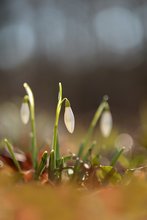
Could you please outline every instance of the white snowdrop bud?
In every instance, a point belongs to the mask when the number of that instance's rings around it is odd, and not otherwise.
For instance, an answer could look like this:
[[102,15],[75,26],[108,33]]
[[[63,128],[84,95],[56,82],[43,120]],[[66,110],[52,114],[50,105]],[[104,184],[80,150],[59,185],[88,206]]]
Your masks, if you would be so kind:
[[110,134],[112,129],[113,123],[112,116],[110,111],[104,111],[104,112],[101,117],[100,124],[100,129],[102,133],[102,134],[104,137],[108,137]]
[[68,131],[71,133],[73,133],[75,125],[75,120],[73,112],[70,106],[70,105],[69,101],[66,101],[65,107],[64,118],[64,122]]
[[20,113],[22,122],[25,124],[27,124],[29,120],[30,116],[30,111],[29,106],[27,102],[23,102],[21,106]]

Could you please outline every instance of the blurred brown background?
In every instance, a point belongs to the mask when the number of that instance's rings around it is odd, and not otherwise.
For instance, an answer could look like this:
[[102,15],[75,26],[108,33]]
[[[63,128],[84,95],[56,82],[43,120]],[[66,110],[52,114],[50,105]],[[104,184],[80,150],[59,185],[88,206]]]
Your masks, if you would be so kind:
[[85,114],[94,111],[104,94],[109,94],[111,106],[115,118],[121,121],[127,120],[131,118],[137,118],[140,107],[147,99],[147,49],[146,45],[147,37],[147,2],[142,0],[122,0],[112,1],[95,0],[87,1],[79,0],[74,1],[36,0],[0,0],[0,103],[7,101],[12,101],[16,97],[22,97],[24,91],[21,84],[26,81],[30,84],[35,94],[37,105],[46,110],[55,106],[59,80],[63,83],[64,89],[64,93],[71,101],[75,114]]

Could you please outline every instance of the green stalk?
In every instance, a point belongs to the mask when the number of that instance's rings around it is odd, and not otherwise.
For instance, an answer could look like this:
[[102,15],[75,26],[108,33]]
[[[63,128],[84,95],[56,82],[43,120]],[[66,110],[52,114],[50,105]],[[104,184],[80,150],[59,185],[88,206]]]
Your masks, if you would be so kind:
[[56,163],[58,159],[59,161],[60,155],[59,151],[58,136],[58,128],[59,118],[61,110],[62,102],[62,85],[63,84],[59,83],[59,88],[58,101],[56,111],[55,121],[53,133],[53,141],[52,148],[54,151],[54,165],[55,169],[57,164]]
[[34,169],[37,170],[37,153],[38,155],[37,148],[36,133],[35,118],[35,106],[33,93],[31,89],[27,83],[23,83],[25,84],[23,85],[25,89],[28,96],[29,105],[30,109],[31,127],[32,132],[31,136],[32,140],[31,150],[32,154],[32,160]]
[[105,95],[101,103],[97,109],[92,120],[87,133],[85,138],[81,144],[79,149],[78,156],[81,157],[85,148],[87,145],[92,135],[98,121],[102,113],[105,109],[109,109],[109,106],[107,100],[108,99]]
[[4,142],[6,145],[10,155],[16,167],[20,173],[22,172],[19,164],[17,160],[13,151],[13,147],[10,142],[6,139],[4,139]]

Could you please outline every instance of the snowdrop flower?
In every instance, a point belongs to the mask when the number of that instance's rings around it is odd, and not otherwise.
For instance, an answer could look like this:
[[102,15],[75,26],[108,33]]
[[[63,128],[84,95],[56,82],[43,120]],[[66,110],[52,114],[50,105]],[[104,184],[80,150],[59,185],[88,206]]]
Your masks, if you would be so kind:
[[108,137],[110,135],[112,128],[113,124],[111,112],[109,111],[104,111],[104,112],[101,117],[100,124],[100,129],[102,133],[102,134],[104,137]]
[[65,104],[64,120],[64,122],[68,131],[71,133],[73,133],[75,125],[75,120],[73,112],[70,106],[70,104],[68,100],[67,100]]
[[30,111],[29,106],[27,102],[23,102],[21,106],[20,113],[22,122],[25,124],[27,124],[29,121],[30,115]]

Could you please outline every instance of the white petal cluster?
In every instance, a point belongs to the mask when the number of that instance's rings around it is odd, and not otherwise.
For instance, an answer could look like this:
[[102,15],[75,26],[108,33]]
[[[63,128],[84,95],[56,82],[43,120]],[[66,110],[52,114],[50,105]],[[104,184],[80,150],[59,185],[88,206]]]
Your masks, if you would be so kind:
[[102,133],[102,134],[104,137],[108,137],[110,134],[112,129],[113,123],[112,116],[110,111],[104,111],[104,112],[101,117],[100,124],[100,129]]
[[24,124],[27,124],[29,122],[30,114],[30,110],[27,102],[23,102],[21,106],[20,113],[21,119]]
[[64,118],[64,122],[68,131],[71,133],[73,133],[75,125],[75,120],[73,112],[70,106],[66,107],[65,106]]

